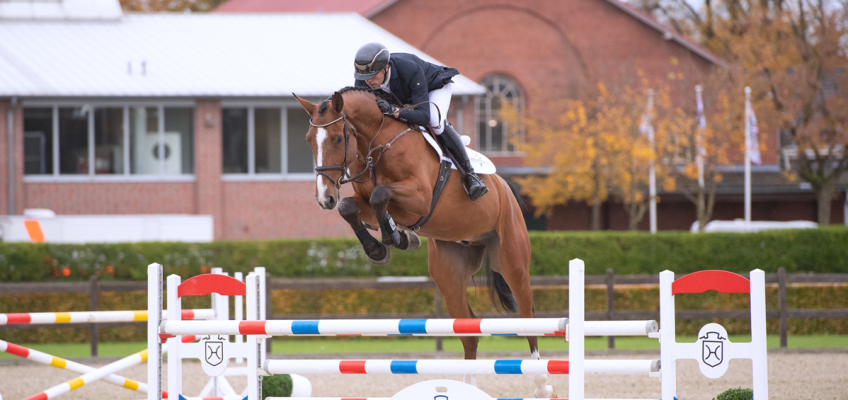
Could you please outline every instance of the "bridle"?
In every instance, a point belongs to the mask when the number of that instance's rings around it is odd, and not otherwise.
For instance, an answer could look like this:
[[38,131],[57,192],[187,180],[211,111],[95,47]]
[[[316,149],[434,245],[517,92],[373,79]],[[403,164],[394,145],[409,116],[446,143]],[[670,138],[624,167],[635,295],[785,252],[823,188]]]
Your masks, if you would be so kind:
[[[358,138],[355,128],[348,122],[343,112],[340,117],[332,121],[325,124],[314,124],[311,118],[309,122],[311,126],[319,128],[324,128],[342,120],[344,124],[343,133],[345,143],[344,156],[344,160],[342,164],[329,166],[315,166],[315,173],[322,175],[332,182],[338,190],[343,185],[350,182],[359,183],[364,183],[371,179],[376,181],[374,169],[384,153],[391,147],[393,143],[409,132],[414,130],[410,127],[400,133],[385,145],[372,146],[375,140],[381,131],[385,121],[385,115],[384,115],[379,129],[370,142],[368,152],[364,160],[356,154],[357,159],[366,166],[355,176],[350,176],[349,168],[348,151],[349,136],[348,129],[352,132],[354,137]],[[326,171],[334,171],[340,170],[341,174],[338,180],[335,180],[326,173]],[[359,179],[368,170],[370,178],[362,180]],[[375,158],[372,154],[379,150]]]
[[[364,183],[356,181],[362,174],[362,172],[354,177],[350,177],[349,171],[348,150],[349,137],[348,128],[352,132],[355,138],[359,138],[355,130],[348,122],[343,112],[340,117],[330,122],[323,124],[315,124],[310,117],[309,124],[312,126],[318,128],[323,128],[335,124],[336,122],[343,121],[344,126],[343,133],[345,145],[344,152],[344,161],[341,165],[325,166],[316,166],[315,171],[317,174],[322,175],[334,183],[334,185],[338,190],[343,184],[354,181],[358,183]],[[335,170],[340,170],[341,174],[337,181],[327,174],[326,171],[333,171]]]

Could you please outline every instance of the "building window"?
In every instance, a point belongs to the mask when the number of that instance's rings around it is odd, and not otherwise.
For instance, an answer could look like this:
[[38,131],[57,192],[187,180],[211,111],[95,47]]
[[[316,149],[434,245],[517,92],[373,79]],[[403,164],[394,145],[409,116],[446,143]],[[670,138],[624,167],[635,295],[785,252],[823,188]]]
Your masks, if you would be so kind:
[[476,97],[475,119],[477,130],[478,147],[481,152],[516,152],[514,142],[510,139],[523,140],[523,132],[502,118],[501,111],[508,106],[515,110],[519,116],[523,116],[524,102],[522,91],[516,83],[507,77],[496,75],[490,75],[481,80],[480,84],[486,88],[486,96]]
[[46,175],[53,174],[53,133],[54,129],[53,108],[28,108],[24,110],[24,173],[27,175]]
[[308,128],[309,116],[300,108],[255,106],[250,105],[242,107],[224,107],[222,111],[223,149],[223,168],[227,178],[238,179],[246,177],[271,177],[296,174],[313,174],[314,168],[311,148],[304,138]]
[[78,106],[24,107],[24,137],[25,175],[82,176],[109,175],[118,176],[141,175],[155,176],[192,174],[194,170],[194,149],[193,108],[187,107],[96,105],[87,104]]

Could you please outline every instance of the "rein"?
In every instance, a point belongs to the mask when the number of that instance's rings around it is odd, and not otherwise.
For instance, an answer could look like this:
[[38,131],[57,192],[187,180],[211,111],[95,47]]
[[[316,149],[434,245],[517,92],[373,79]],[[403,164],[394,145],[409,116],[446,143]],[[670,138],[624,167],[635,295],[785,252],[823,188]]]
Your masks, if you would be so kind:
[[[309,122],[311,126],[320,128],[329,126],[343,120],[344,125],[343,132],[345,143],[345,154],[343,164],[331,166],[316,166],[315,170],[317,174],[322,175],[334,183],[335,187],[338,189],[343,185],[350,182],[359,183],[364,183],[369,180],[373,180],[376,186],[376,178],[374,170],[384,153],[390,149],[393,143],[409,132],[414,130],[410,127],[403,131],[394,137],[390,142],[385,145],[372,146],[375,140],[381,131],[385,121],[385,115],[384,115],[379,129],[369,144],[369,149],[364,161],[357,152],[356,158],[366,166],[356,175],[351,177],[349,170],[348,151],[349,136],[348,129],[352,132],[355,138],[358,138],[356,131],[347,120],[343,112],[340,117],[330,122],[323,124],[314,124],[311,118]],[[338,180],[335,180],[326,173],[326,171],[340,170],[341,174]],[[367,170],[369,173],[369,179],[358,180]],[[380,150],[375,159],[373,153]]]

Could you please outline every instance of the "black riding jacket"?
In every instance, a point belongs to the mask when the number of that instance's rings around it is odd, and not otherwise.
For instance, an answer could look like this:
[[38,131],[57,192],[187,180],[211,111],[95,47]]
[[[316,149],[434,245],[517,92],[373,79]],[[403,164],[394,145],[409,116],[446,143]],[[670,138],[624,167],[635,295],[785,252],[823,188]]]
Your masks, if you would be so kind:
[[[425,126],[429,126],[430,116],[430,106],[428,93],[441,88],[451,81],[452,77],[459,74],[459,70],[430,63],[421,59],[415,55],[404,53],[392,53],[390,60],[390,78],[389,87],[393,95],[397,97],[403,105],[410,104],[416,104],[414,109],[400,112],[398,119],[404,122]],[[355,80],[355,87],[368,87],[367,83],[363,80]],[[446,118],[445,111],[442,109],[442,119]]]

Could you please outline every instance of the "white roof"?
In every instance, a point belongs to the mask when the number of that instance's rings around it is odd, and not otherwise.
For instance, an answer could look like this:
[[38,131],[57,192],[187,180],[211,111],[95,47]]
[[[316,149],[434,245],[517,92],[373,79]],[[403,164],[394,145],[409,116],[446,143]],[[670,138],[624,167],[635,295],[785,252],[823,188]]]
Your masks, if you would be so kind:
[[[213,96],[217,97],[290,96],[293,92],[302,96],[323,96],[354,83],[352,63],[356,50],[366,42],[381,42],[393,52],[409,52],[435,63],[440,63],[356,13],[311,14],[127,14],[113,21],[75,20],[0,20],[0,96],[87,97]],[[469,79],[459,76],[454,78],[454,95],[484,94],[484,89]]]
[[0,3],[0,19],[27,19],[31,20],[38,19],[42,20],[49,19],[100,20],[114,20],[121,17],[122,11],[118,1],[106,0],[5,0]]

